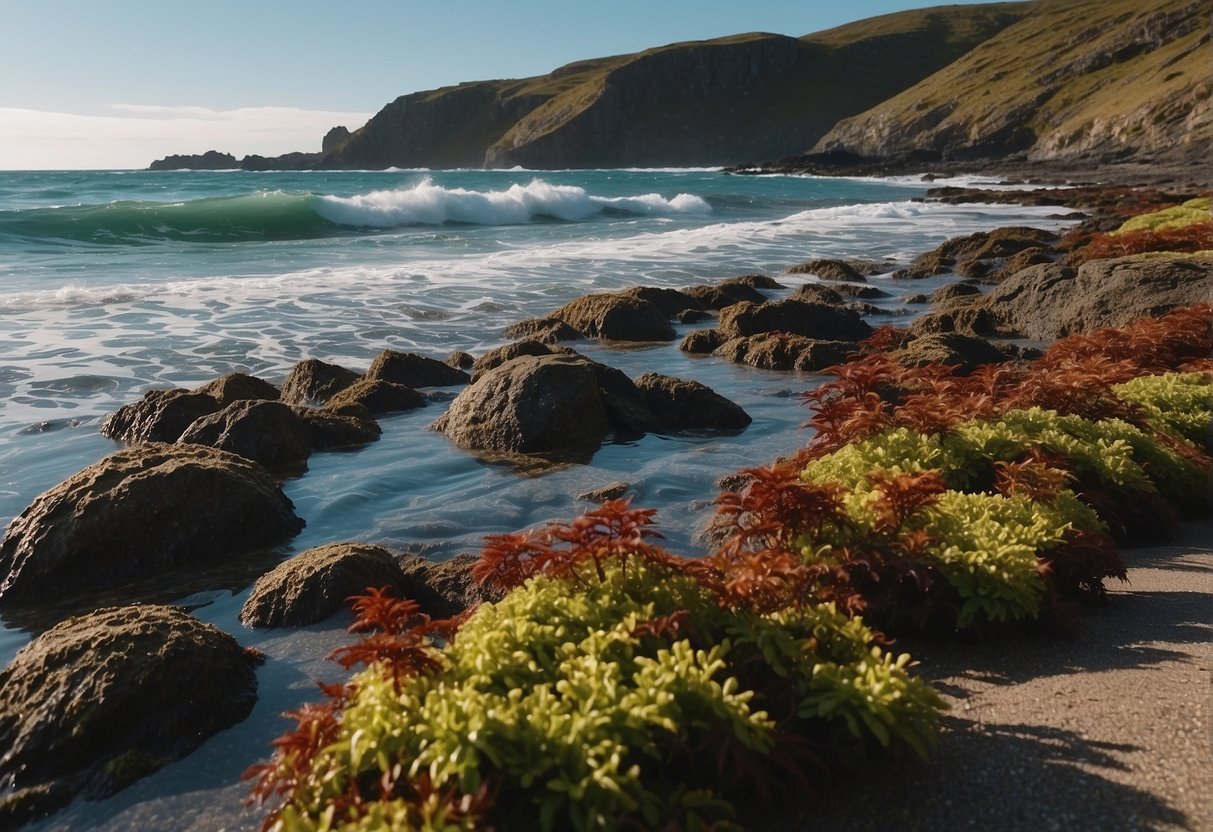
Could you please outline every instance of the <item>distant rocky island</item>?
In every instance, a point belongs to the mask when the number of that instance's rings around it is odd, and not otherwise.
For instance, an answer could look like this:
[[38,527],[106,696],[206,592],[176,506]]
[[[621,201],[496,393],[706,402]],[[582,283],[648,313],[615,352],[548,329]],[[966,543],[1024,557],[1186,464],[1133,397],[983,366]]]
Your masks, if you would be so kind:
[[214,150],[197,156],[170,156],[152,163],[151,169],[381,169],[391,167],[585,168],[647,166],[722,166],[744,171],[881,172],[957,163],[973,170],[1005,163],[1080,169],[1128,163],[1196,169],[1204,165],[1213,146],[1213,87],[1207,71],[1208,11],[1205,0],[1164,0],[1142,6],[1137,0],[1039,0],[919,9],[871,18],[798,38],[761,32],[664,46],[638,53],[576,62],[531,79],[482,81],[402,95],[356,130],[336,126],[324,137],[320,151],[237,158]]

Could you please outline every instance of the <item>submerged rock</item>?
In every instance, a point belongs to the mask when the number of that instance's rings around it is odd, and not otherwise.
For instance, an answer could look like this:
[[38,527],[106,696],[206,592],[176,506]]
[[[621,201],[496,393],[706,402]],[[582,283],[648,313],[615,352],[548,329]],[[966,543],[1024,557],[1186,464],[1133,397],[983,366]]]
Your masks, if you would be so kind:
[[234,453],[267,466],[287,465],[305,461],[310,456],[313,446],[308,428],[290,406],[277,401],[255,400],[237,400],[222,410],[196,420],[179,438],[179,443],[203,445]]
[[273,546],[295,535],[304,525],[290,502],[262,467],[239,456],[204,446],[148,443],[121,450],[78,473],[36,498],[9,526],[0,551],[0,603],[33,604],[63,593],[110,587],[172,567],[193,564],[203,565]]
[[403,593],[404,575],[392,554],[379,546],[355,543],[338,543],[308,549],[284,562],[257,580],[240,613],[240,621],[248,627],[272,628],[309,625],[321,621],[349,605],[348,598],[372,588],[389,587],[398,597]]
[[436,562],[412,553],[406,553],[399,558],[399,567],[404,575],[403,596],[419,603],[423,612],[436,619],[452,617],[477,604],[495,602],[504,597],[505,592],[494,587],[475,583],[470,571],[478,559],[470,554],[458,555],[446,561]]
[[0,674],[0,781],[6,788],[0,800],[0,827],[9,828],[49,813],[78,796],[93,799],[105,798],[195,749],[211,735],[247,718],[256,700],[258,658],[241,648],[231,636],[197,620],[179,608],[153,604],[103,609],[62,622],[29,643]]
[[312,447],[317,450],[353,447],[376,441],[383,431],[364,405],[347,403],[334,408],[314,408],[294,405],[293,410],[300,418],[308,430]]
[[582,493],[577,495],[577,500],[587,502],[600,503],[621,498],[626,495],[628,491],[632,489],[632,485],[625,481],[615,481],[605,485]]

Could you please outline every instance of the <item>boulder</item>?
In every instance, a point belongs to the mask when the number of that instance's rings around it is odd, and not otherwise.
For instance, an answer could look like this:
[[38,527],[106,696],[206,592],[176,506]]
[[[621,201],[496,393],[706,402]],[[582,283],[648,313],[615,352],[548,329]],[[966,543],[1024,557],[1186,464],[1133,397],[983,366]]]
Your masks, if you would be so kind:
[[106,608],[61,622],[26,645],[0,674],[0,780],[6,787],[0,802],[0,827],[9,828],[53,811],[78,796],[91,799],[104,798],[194,750],[210,736],[246,718],[257,700],[256,655],[241,648],[231,636],[194,618],[180,608],[155,605]]
[[359,374],[342,366],[321,361],[317,359],[307,359],[297,363],[284,381],[281,390],[280,398],[284,403],[302,405],[326,402],[331,396],[352,384],[360,378]]
[[460,351],[453,351],[443,362],[452,367],[463,370],[467,370],[472,368],[474,361],[473,356],[466,352]]
[[118,451],[43,493],[10,524],[0,549],[0,603],[37,604],[62,593],[110,587],[166,569],[191,564],[204,565],[280,544],[304,527],[291,503],[261,466],[228,452],[198,445],[146,443]]
[[764,302],[766,298],[762,293],[744,286],[733,287],[729,292],[716,285],[698,285],[686,288],[683,292],[708,309],[715,310],[721,310],[742,300],[746,300],[758,303]]
[[256,377],[241,373],[228,373],[192,391],[209,395],[216,399],[222,408],[238,400],[251,400],[255,399],[278,400],[281,392],[270,383]]
[[820,284],[810,283],[802,286],[793,294],[791,298],[809,303],[823,304],[829,306],[839,306],[844,302],[841,294],[833,289]]
[[622,498],[633,487],[630,483],[623,481],[614,481],[605,485],[577,495],[577,500],[586,502],[599,503]]
[[929,299],[932,304],[940,305],[953,302],[960,298],[971,298],[982,294],[981,289],[970,283],[957,282],[945,285],[936,290],[931,294]]
[[680,344],[680,350],[690,353],[697,354],[711,353],[721,345],[725,340],[717,329],[705,329],[692,331],[686,335]]
[[303,462],[310,456],[313,446],[308,428],[290,406],[276,401],[254,400],[238,400],[219,411],[196,420],[179,438],[178,443],[204,445],[233,453],[268,466],[287,465]]
[[504,591],[493,587],[477,584],[471,576],[471,569],[478,559],[474,556],[465,554],[456,556],[446,561],[436,562],[412,553],[406,553],[399,558],[399,566],[404,576],[404,588],[402,594],[420,604],[423,612],[436,619],[452,617],[477,604],[497,602],[504,596]]
[[727,339],[776,331],[821,340],[859,341],[872,333],[871,327],[852,312],[835,309],[828,306],[789,298],[781,301],[770,301],[760,304],[741,302],[721,311],[719,326],[720,331]]
[[719,284],[720,288],[726,292],[741,287],[753,290],[778,290],[786,288],[774,279],[760,274],[748,274],[727,279]]
[[136,402],[123,406],[103,420],[100,430],[103,435],[123,442],[174,442],[197,419],[218,411],[221,405],[214,397],[206,393],[189,391],[181,389],[149,390]]
[[756,335],[739,337],[727,340],[714,350],[713,354],[730,360],[764,369],[779,370],[818,371],[843,362],[848,357],[858,351],[857,343],[849,341],[821,340],[783,333],[761,333]]
[[687,311],[700,311],[708,308],[704,302],[682,291],[668,288],[647,287],[641,286],[623,290],[620,294],[638,299],[654,305],[668,318],[673,318]]
[[888,355],[908,367],[921,367],[936,364],[957,366],[960,374],[967,374],[980,365],[1005,362],[1009,356],[986,340],[957,333],[936,333],[921,335],[906,342]]
[[520,340],[489,351],[476,359],[472,367],[473,373],[473,381],[485,372],[523,355],[539,356],[555,354],[556,351],[543,342],[534,340]]
[[581,333],[566,323],[549,317],[543,318],[528,319],[507,327],[503,332],[505,338],[531,340],[547,344],[570,340],[578,340],[583,337]]
[[338,611],[349,607],[348,598],[372,588],[389,587],[397,597],[404,594],[404,575],[392,554],[379,546],[355,543],[338,543],[311,548],[292,557],[258,579],[240,613],[240,621],[248,627],[263,628],[304,626],[322,621]]
[[375,358],[365,374],[366,379],[379,380],[414,388],[455,386],[467,383],[470,379],[466,372],[440,361],[412,353],[404,353],[392,350],[385,350]]
[[332,396],[326,406],[329,410],[351,404],[363,405],[371,414],[377,414],[406,411],[425,406],[427,402],[426,398],[413,388],[402,384],[385,381],[377,378],[363,378]]
[[302,406],[293,406],[293,410],[300,418],[308,430],[311,444],[315,450],[322,450],[363,445],[378,440],[382,430],[368,409],[362,405],[346,403],[336,408],[325,408],[321,409]]
[[828,288],[837,293],[845,297],[864,299],[874,299],[888,296],[888,294],[880,289],[874,286],[864,284],[848,283],[837,283],[828,286]]
[[699,323],[713,318],[713,314],[707,310],[697,309],[685,309],[675,314],[674,319],[680,323],[687,324]]
[[721,431],[741,431],[753,421],[741,407],[700,382],[652,373],[648,373],[636,379],[635,385],[640,391],[647,406],[670,431],[704,430]]
[[596,373],[586,360],[568,356],[549,355],[545,356],[521,356],[481,375],[451,403],[450,409],[431,426],[465,449],[508,453],[539,454],[594,450],[612,429]]
[[621,292],[608,292],[588,295],[575,299],[551,314],[551,318],[564,322],[586,337],[623,341],[667,341],[675,339],[675,334],[666,314],[656,305],[633,295]]

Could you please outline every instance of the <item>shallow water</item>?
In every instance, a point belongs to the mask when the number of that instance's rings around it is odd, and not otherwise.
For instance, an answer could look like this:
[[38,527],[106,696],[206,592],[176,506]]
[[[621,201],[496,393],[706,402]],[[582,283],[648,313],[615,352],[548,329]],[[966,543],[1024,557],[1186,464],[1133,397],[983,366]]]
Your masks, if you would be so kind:
[[[0,173],[0,523],[8,523],[38,494],[117,447],[97,432],[101,417],[153,386],[192,386],[224,373],[243,370],[277,382],[301,358],[316,357],[361,370],[385,347],[442,358],[454,349],[478,353],[502,343],[506,325],[548,311],[583,293],[640,284],[677,287],[753,272],[776,275],[811,257],[848,256],[889,261],[889,271],[949,237],[1012,223],[1059,228],[1049,208],[918,204],[925,182],[733,176],[702,171],[440,172],[392,171],[375,173]],[[694,555],[720,476],[790,452],[805,442],[796,394],[817,382],[812,375],[767,372],[678,351],[675,344],[623,347],[581,342],[575,348],[634,377],[650,370],[699,380],[745,407],[755,422],[739,436],[654,436],[604,446],[589,462],[522,477],[511,467],[483,463],[424,428],[441,413],[442,404],[382,419],[383,438],[361,450],[314,454],[305,473],[283,485],[308,525],[280,556],[324,543],[356,539],[443,557],[478,550],[483,536],[570,518],[589,506],[575,496],[618,479],[631,483],[636,505],[654,508],[669,549]],[[248,589],[220,582],[192,587],[183,599],[197,614],[271,657],[259,673],[260,700],[250,720],[211,739],[199,751],[105,802],[77,804],[41,825],[48,829],[236,829],[256,825],[240,805],[239,771],[267,754],[269,740],[287,725],[275,715],[315,696],[314,679],[334,672],[321,658],[341,641],[342,621],[289,632],[246,630],[236,620]],[[901,283],[879,276],[870,280],[891,294],[876,303],[896,313],[871,323],[904,322],[914,314],[899,298],[938,287],[945,278]],[[0,660],[7,661],[30,636],[11,621],[0,633]],[[778,278],[791,289],[807,278],[788,275]]]

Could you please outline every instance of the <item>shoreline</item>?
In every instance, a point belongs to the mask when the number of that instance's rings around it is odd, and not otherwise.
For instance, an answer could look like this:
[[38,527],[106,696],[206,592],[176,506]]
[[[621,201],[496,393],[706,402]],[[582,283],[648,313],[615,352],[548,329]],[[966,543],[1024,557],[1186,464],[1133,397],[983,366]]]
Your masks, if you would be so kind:
[[[913,285],[911,280],[906,282],[908,283],[904,284],[908,287]],[[943,752],[943,746],[941,746],[939,751],[935,753],[938,753]],[[52,825],[54,821],[55,823],[55,817],[52,816],[51,823]],[[959,275],[956,275],[957,280],[959,280]],[[927,654],[925,653],[924,652],[923,657],[926,657]],[[1112,826],[1112,828],[1117,828],[1114,826]],[[918,657],[917,653],[916,652],[916,657]],[[910,790],[911,792],[913,791],[911,790]],[[787,405],[790,406],[792,405]],[[910,645],[905,645],[908,646]],[[849,822],[851,821],[846,821]]]

